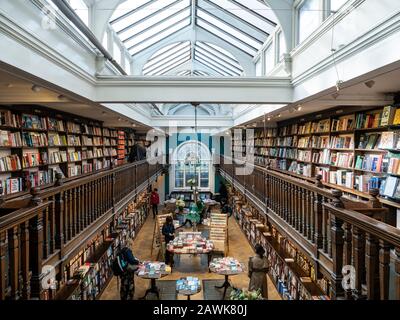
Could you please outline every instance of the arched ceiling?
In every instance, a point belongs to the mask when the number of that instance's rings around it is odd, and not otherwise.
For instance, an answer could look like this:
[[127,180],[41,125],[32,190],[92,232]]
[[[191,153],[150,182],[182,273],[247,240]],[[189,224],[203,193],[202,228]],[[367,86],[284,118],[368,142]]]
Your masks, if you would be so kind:
[[[234,67],[230,63],[229,59],[221,62],[221,50],[226,50],[222,54],[225,58],[227,50],[228,56],[243,55],[249,60],[253,58],[275,28],[277,24],[277,20],[273,11],[264,1],[258,0],[126,0],[117,7],[110,20],[110,24],[128,51],[134,58],[141,55],[145,52],[152,51],[151,56],[161,49],[156,46],[165,41],[167,46],[178,42],[174,37],[182,30],[191,30],[186,40],[179,41],[183,53],[171,66],[178,66],[190,60],[196,60],[202,64],[208,64],[209,69],[214,69],[215,74],[231,76],[238,76],[242,74],[242,67],[233,56]],[[197,35],[203,31],[220,42],[219,49],[215,49],[212,44],[204,41],[198,41]]]

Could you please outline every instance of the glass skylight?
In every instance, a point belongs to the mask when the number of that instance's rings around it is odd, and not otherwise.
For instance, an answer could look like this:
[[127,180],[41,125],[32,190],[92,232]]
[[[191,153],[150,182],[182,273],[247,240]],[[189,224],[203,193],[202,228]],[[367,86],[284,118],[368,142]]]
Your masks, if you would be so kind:
[[[189,59],[205,66],[206,73],[193,72],[194,68],[190,69],[190,73],[179,71],[178,75],[198,75],[205,76],[209,74],[217,75],[238,76],[243,74],[243,69],[232,54],[236,49],[246,54],[250,59],[254,57],[276,26],[276,19],[273,12],[263,1],[254,0],[127,0],[116,9],[110,21],[111,25],[132,56],[151,53],[152,56],[143,69],[143,75],[158,75],[162,72],[174,72],[167,67],[174,66],[189,54]],[[192,38],[196,38],[196,31],[209,33],[211,37],[219,38],[218,45],[198,41],[194,43],[189,42]],[[182,36],[177,44],[177,34],[181,30],[188,31],[187,41],[182,41]],[[159,49],[161,40],[166,47]],[[193,33],[193,37],[190,36],[190,29]]]

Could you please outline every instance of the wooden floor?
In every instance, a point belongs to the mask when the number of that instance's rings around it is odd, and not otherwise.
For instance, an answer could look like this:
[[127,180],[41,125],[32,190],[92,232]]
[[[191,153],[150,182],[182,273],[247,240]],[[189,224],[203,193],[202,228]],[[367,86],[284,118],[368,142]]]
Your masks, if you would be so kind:
[[[165,280],[175,280],[185,276],[192,276],[197,277],[202,280],[205,279],[223,279],[223,277],[208,272],[206,257],[185,255],[180,258],[180,263],[173,270],[172,274],[162,279]],[[233,217],[229,218],[229,256],[235,257],[247,267],[248,258],[255,253]],[[141,260],[156,260],[158,249],[153,250],[153,256],[150,255],[153,238],[153,232],[155,220],[150,216],[145,223],[135,239],[133,249],[134,255]],[[100,300],[119,300],[119,292],[117,288],[117,279],[114,277],[102,295]],[[230,278],[233,285],[238,288],[248,288],[249,279],[246,272]],[[135,291],[135,299],[142,297],[149,286],[149,281],[135,277],[136,290]],[[280,297],[270,279],[268,278],[269,300],[280,300]],[[203,293],[201,292],[191,298],[194,300],[203,300]],[[186,297],[178,296],[178,300],[184,300]]]

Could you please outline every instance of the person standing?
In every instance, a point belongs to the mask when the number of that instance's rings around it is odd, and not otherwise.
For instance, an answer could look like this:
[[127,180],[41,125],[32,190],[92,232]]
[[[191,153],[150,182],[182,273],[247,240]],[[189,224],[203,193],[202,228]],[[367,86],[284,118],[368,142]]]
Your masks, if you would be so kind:
[[153,216],[154,219],[158,213],[158,206],[160,202],[158,191],[158,189],[154,189],[151,194],[151,200],[150,198],[152,208]]
[[266,257],[264,256],[265,252],[264,248],[259,244],[255,245],[256,256],[249,258],[248,266],[248,270],[250,279],[249,287],[249,291],[255,291],[260,290],[262,296],[266,299],[268,299],[267,274],[269,271],[269,264]]
[[133,254],[132,250],[127,246],[122,249],[119,255],[119,259],[118,261],[123,271],[120,277],[121,281],[120,292],[120,296],[121,300],[133,300],[134,298],[135,287],[134,276],[140,262]]
[[164,235],[165,241],[166,250],[165,253],[165,263],[168,264],[173,264],[173,255],[167,249],[168,243],[173,240],[174,240],[175,234],[175,228],[173,222],[172,216],[168,216],[165,223],[162,228],[162,234]]

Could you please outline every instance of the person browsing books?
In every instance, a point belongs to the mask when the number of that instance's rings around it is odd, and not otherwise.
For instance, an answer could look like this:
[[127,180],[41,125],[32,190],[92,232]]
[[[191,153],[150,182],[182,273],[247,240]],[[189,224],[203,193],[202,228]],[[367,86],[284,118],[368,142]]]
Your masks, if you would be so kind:
[[268,300],[267,274],[269,270],[269,264],[266,257],[264,256],[265,252],[264,248],[258,243],[255,247],[256,254],[254,257],[250,257],[248,264],[248,269],[250,280],[249,287],[249,291],[255,291],[259,290],[264,298]]

